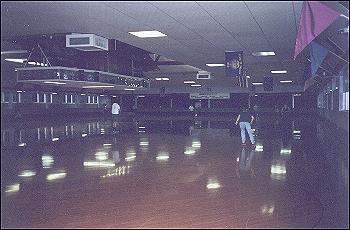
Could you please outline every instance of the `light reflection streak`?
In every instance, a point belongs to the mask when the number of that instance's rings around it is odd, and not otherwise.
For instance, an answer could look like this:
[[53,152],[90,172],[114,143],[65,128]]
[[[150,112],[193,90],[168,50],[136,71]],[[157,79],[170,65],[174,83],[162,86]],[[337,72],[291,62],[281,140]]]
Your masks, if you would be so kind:
[[18,183],[14,183],[16,184],[11,184],[6,186],[5,193],[15,193],[19,191],[20,189],[20,184]]
[[110,167],[114,167],[115,165],[115,163],[113,163],[110,161],[86,161],[83,163],[84,167],[97,168]]
[[61,179],[65,178],[67,174],[65,170],[58,170],[58,171],[48,174],[46,178],[47,181],[52,181]]
[[24,170],[20,172],[18,176],[21,177],[31,177],[36,175],[36,172],[31,170]]
[[209,178],[207,183],[206,188],[210,190],[213,189],[217,189],[221,187],[220,183],[219,182],[216,178]]

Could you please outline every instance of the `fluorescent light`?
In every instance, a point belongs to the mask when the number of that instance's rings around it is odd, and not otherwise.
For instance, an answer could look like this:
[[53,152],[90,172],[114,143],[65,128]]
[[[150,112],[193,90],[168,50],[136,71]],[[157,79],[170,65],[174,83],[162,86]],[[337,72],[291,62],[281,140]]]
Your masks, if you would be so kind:
[[190,83],[191,84],[195,84],[195,81],[184,81],[185,84]]
[[19,90],[15,92],[21,93],[24,91]]
[[169,80],[169,78],[155,78],[155,80],[159,81],[164,80]]
[[104,85],[106,86],[101,85],[98,85],[94,86],[84,86],[81,88],[113,88],[116,86]]
[[146,96],[142,95],[137,96],[140,98],[144,98]]
[[136,90],[131,88],[125,88],[127,89],[123,89],[126,90],[131,91]]
[[28,60],[26,59],[20,59],[6,58],[5,61],[7,61],[19,63],[24,63],[24,61]]
[[52,93],[53,95],[57,95],[57,93]]
[[80,94],[81,96],[85,96],[87,94]]
[[43,83],[50,84],[61,84],[62,85],[67,83],[61,82],[52,82],[46,81]]
[[212,67],[222,67],[226,65],[224,64],[206,64],[207,66]]
[[190,86],[194,87],[200,87],[202,85],[196,84],[194,84]]
[[252,55],[255,56],[273,56],[276,54],[272,51],[262,51],[260,52],[253,52]]
[[250,79],[250,76],[246,76],[247,79]]
[[102,97],[106,95],[100,95]]
[[254,82],[251,84],[256,85],[263,85],[263,83],[261,82]]
[[284,83],[291,83],[293,81],[291,80],[282,80],[279,82]]
[[295,94],[292,96],[301,96],[301,94]]
[[1,55],[4,54],[12,54],[17,53],[15,54],[22,53],[28,53],[28,51],[26,50],[15,50],[13,51],[1,51]]
[[133,35],[141,38],[158,37],[163,37],[168,35],[162,33],[158,31],[139,31],[137,32],[128,32]]
[[279,74],[286,73],[288,72],[285,70],[271,70],[271,73]]
[[112,96],[114,98],[118,96]]

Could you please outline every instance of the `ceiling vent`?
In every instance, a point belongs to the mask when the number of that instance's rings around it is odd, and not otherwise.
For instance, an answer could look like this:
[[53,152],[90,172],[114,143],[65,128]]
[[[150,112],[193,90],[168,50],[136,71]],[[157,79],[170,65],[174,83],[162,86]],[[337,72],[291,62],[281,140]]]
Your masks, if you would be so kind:
[[210,72],[204,71],[198,71],[197,75],[197,79],[201,79],[203,80],[207,79],[211,79]]
[[108,51],[108,39],[105,38],[94,34],[68,34],[70,35],[66,35],[66,47],[69,47],[84,51],[104,51],[102,50]]

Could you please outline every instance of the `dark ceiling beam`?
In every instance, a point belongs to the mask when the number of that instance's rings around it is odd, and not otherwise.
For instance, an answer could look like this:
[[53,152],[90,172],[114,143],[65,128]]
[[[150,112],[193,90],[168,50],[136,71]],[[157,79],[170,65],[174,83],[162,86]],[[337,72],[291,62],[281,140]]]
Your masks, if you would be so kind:
[[161,61],[156,63],[158,64],[156,65],[185,65],[183,63],[176,61]]

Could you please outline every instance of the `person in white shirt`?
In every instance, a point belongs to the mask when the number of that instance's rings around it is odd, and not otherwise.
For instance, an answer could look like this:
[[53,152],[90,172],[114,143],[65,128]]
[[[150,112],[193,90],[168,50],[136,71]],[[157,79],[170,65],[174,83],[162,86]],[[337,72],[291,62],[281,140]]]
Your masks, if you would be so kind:
[[119,115],[121,109],[118,103],[114,102],[112,105],[111,113],[112,112],[113,127],[116,127],[116,121]]

